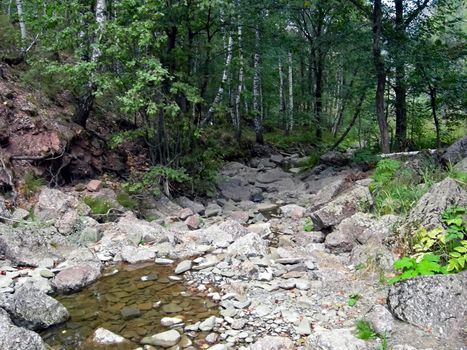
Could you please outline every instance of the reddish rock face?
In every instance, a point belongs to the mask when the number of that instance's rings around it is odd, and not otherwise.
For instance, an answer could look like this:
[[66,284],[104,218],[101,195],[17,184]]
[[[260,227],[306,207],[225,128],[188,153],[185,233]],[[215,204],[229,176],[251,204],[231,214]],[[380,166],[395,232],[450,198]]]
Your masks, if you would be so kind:
[[61,149],[61,143],[59,135],[53,131],[42,131],[44,132],[35,133],[31,132],[20,135],[10,135],[7,151],[14,156],[26,156],[37,157],[51,155],[60,151]]

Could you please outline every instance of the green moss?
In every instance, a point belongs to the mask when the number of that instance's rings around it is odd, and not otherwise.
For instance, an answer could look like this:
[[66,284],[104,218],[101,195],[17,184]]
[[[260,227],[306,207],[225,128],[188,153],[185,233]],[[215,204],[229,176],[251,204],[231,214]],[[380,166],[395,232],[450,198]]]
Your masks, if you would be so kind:
[[91,213],[94,215],[106,215],[109,213],[110,209],[114,208],[114,206],[108,199],[101,197],[83,197],[83,202],[91,208]]
[[124,207],[130,210],[133,210],[139,206],[139,201],[132,196],[127,192],[126,191],[122,191],[117,194],[116,198],[118,203]]

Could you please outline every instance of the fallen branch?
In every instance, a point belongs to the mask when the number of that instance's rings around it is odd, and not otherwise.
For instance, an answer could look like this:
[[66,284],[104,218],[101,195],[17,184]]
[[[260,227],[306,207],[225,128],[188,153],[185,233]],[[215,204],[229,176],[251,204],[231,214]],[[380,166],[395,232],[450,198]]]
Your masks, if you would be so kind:
[[423,152],[427,152],[430,154],[434,154],[439,150],[435,149],[429,149],[425,150],[418,151],[402,152],[393,153],[381,154],[380,157],[383,158],[396,158],[406,156],[413,156]]

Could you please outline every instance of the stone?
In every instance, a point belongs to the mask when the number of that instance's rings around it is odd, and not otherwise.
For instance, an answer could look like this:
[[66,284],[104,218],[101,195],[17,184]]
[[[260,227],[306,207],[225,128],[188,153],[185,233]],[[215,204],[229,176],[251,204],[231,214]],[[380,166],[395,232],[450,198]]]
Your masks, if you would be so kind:
[[94,179],[92,180],[90,180],[86,186],[86,189],[91,192],[97,192],[101,189],[102,185],[102,181]]
[[220,230],[226,233],[231,236],[233,241],[237,240],[241,237],[245,236],[250,232],[238,222],[234,220],[229,219],[222,223],[218,226]]
[[194,214],[193,210],[190,208],[184,208],[178,213],[178,217],[182,220],[186,220],[186,219]]
[[432,186],[432,188],[427,193],[422,196],[415,206],[411,210],[407,222],[412,228],[417,228],[421,225],[429,230],[442,226],[440,219],[440,217],[443,211],[448,208],[455,205],[460,206],[467,206],[467,191],[463,189],[459,183],[450,178],[446,178],[446,179]]
[[273,163],[280,164],[283,162],[284,162],[284,156],[280,154],[274,154],[272,155],[271,155],[270,159]]
[[394,325],[394,321],[392,315],[387,308],[381,305],[375,305],[365,316],[365,320],[370,324],[371,328],[379,334],[384,334],[388,335],[392,332]]
[[30,283],[25,283],[15,290],[15,294],[9,294],[0,299],[0,307],[7,311],[15,324],[22,327],[32,330],[42,330],[63,323],[69,318],[69,314],[65,307],[53,298],[47,295],[43,292],[35,288]]
[[227,252],[230,256],[243,256],[250,257],[263,256],[267,255],[267,247],[266,243],[258,234],[254,233],[249,233],[244,236],[239,238],[233,243],[228,247]]
[[227,345],[223,344],[217,344],[215,345],[210,347],[206,350],[229,350],[229,347]]
[[123,320],[129,320],[140,317],[141,316],[141,312],[139,308],[133,307],[125,307],[121,309],[120,313]]
[[269,170],[263,172],[259,172],[256,177],[256,180],[260,183],[265,184],[269,184],[280,181],[281,180],[289,177],[289,175],[281,169],[277,168]]
[[195,215],[189,216],[185,221],[185,223],[190,230],[196,230],[200,228],[201,221],[201,217],[197,214]]
[[342,329],[334,329],[330,330],[319,327],[316,327],[311,335],[307,337],[304,346],[304,350],[368,350],[372,349],[369,344],[363,340],[356,338],[351,329],[346,328]]
[[218,334],[216,333],[211,333],[207,335],[205,339],[208,344],[213,344],[217,342],[218,340]]
[[344,166],[350,163],[350,157],[348,154],[336,151],[330,151],[320,156],[320,161],[325,164],[328,165],[337,167],[342,166]]
[[161,325],[166,327],[170,327],[181,324],[183,323],[183,319],[174,317],[163,317],[161,320]]
[[198,202],[193,201],[186,197],[180,197],[175,200],[180,206],[185,208],[189,208],[195,213],[200,214],[198,215],[203,215],[205,210],[205,206],[202,204]]
[[334,226],[340,223],[345,219],[350,217],[360,210],[361,206],[370,207],[373,203],[372,197],[367,187],[357,186],[346,192],[322,207],[322,208],[312,213],[312,219],[315,229],[320,230]]
[[156,264],[161,265],[170,265],[174,263],[174,260],[165,258],[156,258],[155,261]]
[[112,332],[104,328],[99,327],[101,328],[96,329],[92,335],[91,337],[91,341],[96,344],[101,345],[107,345],[120,344],[128,341],[123,337]]
[[45,278],[51,278],[55,277],[55,274],[51,271],[47,269],[45,269],[40,271],[40,275]]
[[457,273],[459,274],[425,276],[421,276],[398,282],[390,287],[387,300],[389,310],[397,318],[426,330],[431,330],[434,334],[446,338],[453,337],[458,337],[462,334],[465,323],[465,307],[467,304],[467,272]]
[[135,264],[154,260],[156,256],[155,252],[145,247],[126,246],[122,248],[121,253],[122,260],[131,264]]
[[289,205],[282,206],[280,209],[284,217],[293,219],[294,220],[298,220],[304,217],[306,210],[305,208],[295,204],[287,204]]
[[175,270],[176,275],[177,274],[181,274],[185,272],[190,270],[192,266],[192,261],[190,260],[185,260],[181,262],[177,265],[177,266]]
[[182,311],[183,311],[183,309],[182,307],[178,305],[173,303],[169,303],[162,306],[162,311],[166,313],[178,313]]
[[286,337],[274,336],[264,336],[256,342],[250,345],[250,350],[294,350],[295,346],[292,340]]
[[455,164],[454,169],[455,170],[461,172],[467,172],[467,157],[464,158],[464,159]]
[[279,208],[279,205],[275,204],[276,203],[264,202],[266,203],[261,203],[257,205],[256,209],[261,213],[269,213],[275,211]]
[[171,330],[164,332],[153,335],[154,336],[144,337],[141,341],[141,343],[155,346],[159,346],[164,348],[168,348],[175,345],[180,341],[181,337],[180,333],[176,330]]
[[306,318],[301,320],[295,329],[298,334],[303,335],[310,335],[312,332],[310,322]]
[[51,284],[54,289],[59,293],[64,294],[68,294],[79,291],[93,283],[102,275],[100,269],[95,266],[87,264],[82,264],[80,265],[72,266],[62,270],[51,280]]
[[466,157],[467,157],[467,136],[464,137],[460,139],[449,147],[448,147],[442,157],[443,161],[447,164],[454,164]]
[[249,200],[251,196],[255,189],[247,183],[246,179],[236,176],[234,177],[225,177],[221,178],[218,182],[218,187],[223,197],[228,200],[232,200],[235,202],[240,202],[245,200]]
[[[0,221],[4,219],[8,219],[12,216],[10,212],[7,208],[5,204],[5,199],[0,194]],[[17,218],[16,220],[18,220]]]
[[361,266],[380,269],[384,271],[390,271],[393,269],[393,265],[397,257],[385,246],[381,244],[377,243],[370,243],[362,245],[357,245],[351,250],[350,260],[353,266]]
[[[28,210],[21,208],[15,208],[11,217],[12,217],[13,220],[19,220],[17,221],[25,220],[29,217],[30,213]],[[0,213],[2,209],[0,208]],[[1,203],[0,203],[0,207],[1,207]],[[0,201],[1,202],[1,198]]]
[[11,350],[46,350],[46,345],[38,334],[34,332],[17,326],[13,324],[7,312],[0,308],[0,349]]
[[[397,225],[401,222],[401,218],[395,215],[389,214],[390,215],[385,215],[376,220],[372,220],[372,218],[368,217],[367,225],[368,227],[358,231],[354,232],[354,236],[357,242],[361,244],[372,243],[382,243],[394,232]],[[360,226],[361,227],[365,225],[364,220]],[[354,217],[359,214],[358,212]]]
[[216,318],[215,316],[211,316],[200,323],[199,328],[201,331],[206,332],[212,331],[216,324]]
[[257,233],[261,237],[266,237],[272,233],[271,228],[271,224],[269,223],[256,223],[248,226],[248,230],[251,232]]
[[222,209],[218,204],[212,203],[206,207],[205,214],[204,214],[206,218],[208,218],[220,215],[222,213]]

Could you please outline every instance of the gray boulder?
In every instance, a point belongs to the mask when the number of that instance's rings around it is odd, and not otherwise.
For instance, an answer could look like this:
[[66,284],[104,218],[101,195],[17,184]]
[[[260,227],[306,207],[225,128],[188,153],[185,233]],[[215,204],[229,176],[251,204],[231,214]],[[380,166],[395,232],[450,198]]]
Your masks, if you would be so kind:
[[19,327],[15,326],[11,321],[10,317],[6,311],[0,308],[0,349],[11,350],[46,350],[46,346],[40,336],[36,333],[32,331]]
[[227,248],[227,253],[232,256],[245,256],[247,257],[264,256],[267,254],[267,246],[265,241],[257,234],[252,232],[238,239],[232,244]]
[[64,322],[69,318],[69,314],[66,308],[60,303],[53,298],[29,284],[25,283],[15,290],[15,294],[4,295],[0,300],[0,307],[7,311],[15,324],[22,327],[32,330],[42,330]]
[[337,167],[342,166],[349,164],[351,159],[349,154],[344,153],[336,151],[331,151],[324,154],[320,157],[320,161],[325,164],[328,165]]
[[462,188],[458,182],[450,178],[446,178],[446,179],[436,184],[424,195],[421,198],[411,210],[407,221],[409,226],[413,228],[421,225],[428,230],[430,230],[441,226],[440,216],[444,210],[454,205],[463,206],[467,206],[467,191]]
[[394,324],[394,320],[392,315],[387,308],[381,305],[375,305],[365,316],[365,320],[370,324],[371,328],[379,334],[384,335],[388,335],[392,332]]
[[387,301],[389,309],[395,317],[421,328],[432,332],[437,335],[447,338],[455,338],[461,336],[466,319],[467,291],[467,272],[457,274],[426,276],[422,276],[399,282],[389,288]]
[[467,172],[467,157],[464,158],[456,164],[454,167],[455,170],[463,172]]
[[320,230],[324,228],[328,228],[336,225],[340,223],[345,219],[352,216],[357,212],[366,207],[366,208],[370,207],[373,203],[372,197],[367,187],[357,186],[347,192],[346,192],[327,204],[317,211],[313,212],[312,217],[315,229]]
[[306,340],[304,348],[306,350],[371,350],[376,349],[375,347],[363,340],[356,338],[351,329],[346,328],[342,329],[336,329],[330,330],[319,327],[317,327],[312,334]]
[[467,136],[465,136],[465,137],[459,140],[446,149],[446,150],[442,158],[446,163],[450,163],[454,164],[458,162],[464,158],[467,157]]
[[125,246],[121,251],[122,260],[130,264],[134,264],[151,261],[155,259],[156,255],[154,251],[144,247]]
[[101,276],[101,272],[99,268],[92,264],[83,263],[83,264],[68,267],[60,271],[51,281],[51,285],[58,293],[63,294],[68,294],[79,291],[89,285],[93,283]]
[[292,340],[286,337],[274,336],[265,336],[250,346],[250,350],[292,350],[296,348]]
[[198,202],[193,201],[186,197],[183,197],[183,196],[176,199],[176,203],[180,205],[181,207],[186,208],[190,208],[193,212],[198,214],[203,215],[205,210],[205,206],[202,204]]
[[350,259],[352,265],[357,266],[363,266],[370,269],[375,270],[379,270],[388,271],[392,270],[393,264],[396,259],[395,255],[385,246],[378,243],[373,243],[372,242],[362,245],[357,245],[352,249]]

